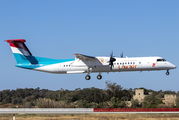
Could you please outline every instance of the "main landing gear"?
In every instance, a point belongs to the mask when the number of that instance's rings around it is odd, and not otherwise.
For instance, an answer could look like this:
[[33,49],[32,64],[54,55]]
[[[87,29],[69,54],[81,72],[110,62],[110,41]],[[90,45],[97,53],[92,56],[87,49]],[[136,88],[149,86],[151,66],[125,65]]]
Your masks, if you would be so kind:
[[[86,80],[90,80],[91,76],[90,78],[90,75],[86,75],[85,78]],[[98,80],[101,80],[102,78],[101,74],[100,76],[99,74],[97,77]]]
[[86,75],[85,78],[86,80],[90,80],[91,76],[90,78],[90,75]]
[[97,77],[98,80],[101,80],[102,78],[101,73],[99,73]]
[[92,68],[88,68],[87,72],[89,73],[85,76],[86,81],[87,80],[90,80],[91,76],[90,78],[90,73],[92,72]]
[[[97,77],[98,80],[101,80],[102,78],[101,73],[99,73]],[[91,78],[89,74],[88,73],[85,77],[86,80],[90,80],[90,78]]]
[[100,75],[98,75],[97,78],[99,80],[103,77]]
[[169,70],[167,70],[166,75],[169,75]]

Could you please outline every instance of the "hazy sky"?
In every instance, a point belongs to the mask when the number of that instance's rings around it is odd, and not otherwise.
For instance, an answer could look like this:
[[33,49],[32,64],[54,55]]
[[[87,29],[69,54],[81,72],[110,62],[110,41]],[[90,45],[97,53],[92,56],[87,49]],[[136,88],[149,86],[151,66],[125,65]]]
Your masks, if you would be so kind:
[[9,46],[4,40],[11,39],[18,39],[22,38],[27,40],[26,45],[34,56],[62,59],[74,58],[74,53],[79,53],[91,56],[109,56],[112,50],[117,58],[123,50],[125,56],[132,57],[155,56],[160,56],[179,67],[179,0],[112,0],[114,1],[106,0],[15,0],[0,0],[0,51],[1,55],[0,62],[0,90],[8,89],[27,88],[34,88],[38,87],[46,89],[57,90],[61,88],[66,89],[73,90],[76,88],[82,88],[95,87],[103,89],[106,88],[105,81],[115,82],[125,88],[137,88],[142,87],[155,90],[170,90],[179,91],[179,69],[171,70],[169,76],[165,75],[166,71],[137,72],[105,73],[102,74],[102,80],[96,80],[97,73],[92,73],[89,81],[85,80],[85,74],[52,74],[28,70],[15,67],[16,62]]

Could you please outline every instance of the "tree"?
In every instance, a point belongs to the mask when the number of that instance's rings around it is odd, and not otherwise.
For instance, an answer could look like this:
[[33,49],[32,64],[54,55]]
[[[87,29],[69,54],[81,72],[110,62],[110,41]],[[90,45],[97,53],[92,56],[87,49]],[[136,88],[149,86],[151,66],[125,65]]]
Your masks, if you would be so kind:
[[142,105],[143,108],[157,108],[159,104],[162,104],[162,100],[158,99],[154,94],[150,94],[152,95],[149,95],[145,97],[143,102]]
[[125,102],[126,101],[121,101],[119,98],[113,97],[111,99],[111,108],[126,108],[127,106]]
[[119,85],[116,84],[118,83],[112,83],[108,81],[104,82],[106,83],[108,96],[111,97],[109,98],[116,97],[121,98],[122,94],[121,90],[124,89]]
[[176,101],[176,106],[174,107],[179,108],[179,96],[177,97],[175,103]]
[[67,102],[63,101],[56,101],[44,98],[42,98],[44,99],[40,98],[36,100],[36,106],[40,108],[74,108],[74,105],[72,104],[67,104]]
[[141,105],[137,99],[136,100],[132,99],[131,102],[132,106],[130,107],[134,108],[138,108],[142,106]]
[[159,92],[158,90],[158,94],[155,96],[158,98],[164,98],[164,93],[161,89]]
[[21,104],[22,102],[22,98],[21,97],[17,97],[12,99],[12,104]]

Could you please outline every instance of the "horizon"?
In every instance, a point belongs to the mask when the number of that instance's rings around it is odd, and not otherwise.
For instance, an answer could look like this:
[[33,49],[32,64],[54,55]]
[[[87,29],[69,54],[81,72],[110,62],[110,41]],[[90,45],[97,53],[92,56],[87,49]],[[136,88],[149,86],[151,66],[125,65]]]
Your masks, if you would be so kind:
[[[145,89],[150,91],[150,90],[158,92],[161,91],[161,90],[155,90],[142,87],[136,88],[124,88],[124,87],[120,85],[122,88],[122,90],[126,90],[133,89],[131,90],[135,92],[135,89],[144,89],[145,91]],[[34,88],[29,88],[25,87],[27,88],[21,88],[11,89],[5,89],[0,91],[8,90],[13,91],[11,90],[24,89],[28,88],[26,89],[35,89],[40,88],[38,89],[42,90],[47,88],[42,88],[38,87]],[[46,90],[55,91],[59,91],[63,89],[65,92],[65,90],[74,91],[77,89],[83,90],[81,89],[87,89],[85,88],[80,89],[82,88],[76,88],[72,90],[60,88],[60,89],[53,90],[49,89]],[[179,92],[179,90],[177,91],[167,90],[162,90],[163,91],[161,92],[168,91],[176,92],[177,95],[177,92]],[[98,88],[99,89],[106,90],[107,85],[105,88]],[[104,81],[106,82],[113,83],[110,81]],[[97,87],[86,87],[89,88],[95,88]],[[117,85],[119,85],[118,83]]]

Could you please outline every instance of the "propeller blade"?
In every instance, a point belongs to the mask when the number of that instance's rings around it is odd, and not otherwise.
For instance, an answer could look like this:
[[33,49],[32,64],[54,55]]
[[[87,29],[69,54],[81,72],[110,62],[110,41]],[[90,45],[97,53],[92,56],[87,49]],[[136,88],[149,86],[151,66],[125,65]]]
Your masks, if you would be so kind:
[[116,60],[113,55],[113,50],[110,55],[110,57],[109,64],[111,71],[113,66],[114,67],[113,61],[114,63]]
[[113,62],[117,60],[114,58],[109,59]]
[[123,57],[123,51],[121,55],[120,55],[122,59]]
[[112,50],[110,57],[110,58],[113,57],[113,52]]

